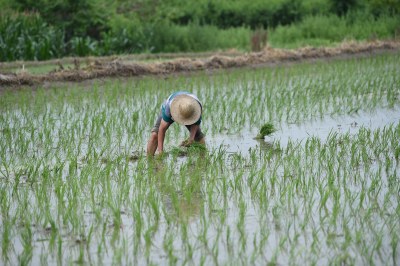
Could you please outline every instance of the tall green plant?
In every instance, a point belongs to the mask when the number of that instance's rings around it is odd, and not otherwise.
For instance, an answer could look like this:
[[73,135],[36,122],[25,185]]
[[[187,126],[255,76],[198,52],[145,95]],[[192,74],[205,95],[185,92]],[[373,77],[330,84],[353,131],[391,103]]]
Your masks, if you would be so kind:
[[8,16],[2,16],[0,19],[0,61],[23,60],[42,60],[59,57],[64,55],[65,46],[64,39],[64,34],[62,30],[50,26],[36,13],[28,13],[18,14],[19,13]]
[[99,39],[103,31],[108,30],[107,21],[110,14],[110,4],[106,4],[106,1],[94,0],[82,0],[78,1],[74,0],[56,0],[52,1],[46,0],[16,0],[13,2],[14,8],[21,12],[26,12],[26,11],[39,13],[44,20],[48,23],[64,30],[67,41],[75,36],[83,37],[88,36],[92,38]]
[[400,24],[400,20],[398,16],[381,16],[376,18],[372,15],[367,13],[361,13],[351,12],[345,16],[341,17],[333,14],[324,16],[319,15],[306,17],[299,23],[285,27],[281,26],[271,31],[269,35],[269,42],[274,46],[290,48],[306,45],[312,45],[317,46],[333,44],[347,39],[366,40],[372,38],[393,38]]
[[329,0],[329,3],[333,12],[341,16],[346,14],[353,9],[359,4],[360,0]]

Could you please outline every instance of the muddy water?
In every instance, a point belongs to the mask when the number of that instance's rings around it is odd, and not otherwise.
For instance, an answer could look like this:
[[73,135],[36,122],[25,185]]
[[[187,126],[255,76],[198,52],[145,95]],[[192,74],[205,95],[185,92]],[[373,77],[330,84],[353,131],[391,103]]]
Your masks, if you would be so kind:
[[296,124],[282,124],[273,135],[265,137],[265,141],[254,139],[258,132],[257,130],[242,132],[237,135],[218,135],[208,138],[207,144],[211,147],[217,149],[221,146],[228,152],[235,153],[240,153],[244,155],[248,153],[249,149],[268,147],[270,143],[277,142],[281,147],[285,147],[289,141],[298,141],[302,142],[311,137],[316,137],[325,140],[330,134],[335,133],[341,134],[344,133],[356,134],[360,128],[375,129],[381,128],[400,121],[400,106],[393,109],[376,109],[373,113],[365,112],[360,112],[354,115],[346,115],[334,117],[326,116],[321,120]]
[[[10,265],[23,264],[20,257],[31,258],[31,264],[72,264],[81,258],[84,264],[161,265],[198,265],[203,258],[205,265],[235,265],[299,264],[305,261],[309,264],[395,264],[400,260],[399,240],[391,236],[400,230],[398,215],[399,169],[397,136],[391,134],[388,142],[379,142],[375,150],[362,152],[363,143],[355,143],[356,163],[349,163],[352,158],[346,146],[317,148],[314,154],[303,156],[306,150],[293,148],[308,144],[311,137],[322,143],[332,143],[329,134],[356,134],[361,128],[380,129],[393,123],[399,126],[400,110],[398,98],[398,61],[385,57],[369,62],[366,68],[355,67],[351,61],[336,65],[325,74],[314,75],[318,66],[306,67],[306,72],[275,70],[268,74],[244,76],[216,79],[211,83],[205,82],[193,83],[201,99],[214,99],[205,106],[214,111],[204,118],[204,129],[207,135],[208,152],[178,157],[172,153],[159,161],[164,168],[153,172],[153,165],[144,157],[146,141],[165,95],[160,89],[171,90],[192,84],[182,81],[133,84],[125,87],[118,84],[84,91],[80,88],[54,91],[37,91],[33,100],[30,94],[5,95],[5,111],[0,118],[0,147],[6,149],[0,160],[0,239],[11,241],[9,249]],[[186,129],[175,124],[168,132],[166,151],[172,151],[187,135]],[[263,141],[254,140],[260,125],[269,120],[274,123],[278,131]],[[370,83],[361,90],[346,90],[358,84],[360,70],[363,77],[371,75]],[[352,113],[354,109],[375,111],[316,119],[327,113]],[[326,92],[333,91],[332,83],[347,89],[332,98]],[[133,152],[138,153],[137,160],[124,160]],[[296,101],[304,88],[308,88],[300,102]],[[29,104],[16,101],[24,95]],[[49,219],[54,220],[56,232],[50,227]],[[5,261],[2,244],[0,264]],[[25,218],[31,221],[31,226],[26,226]],[[395,105],[395,109],[383,109],[387,106]],[[290,124],[286,121],[301,121],[297,124]],[[319,205],[324,197],[326,205]],[[230,110],[248,110],[242,113]]]
[[[219,135],[208,137],[207,143],[209,150],[217,150],[222,149],[231,154],[240,154],[244,157],[248,156],[250,150],[257,149],[270,148],[273,143],[277,143],[283,148],[291,141],[304,143],[308,138],[313,137],[319,138],[323,143],[330,134],[357,134],[361,128],[372,129],[381,129],[392,124],[397,124],[400,120],[400,107],[392,109],[377,109],[373,113],[361,112],[355,115],[346,115],[334,117],[326,116],[321,120],[297,124],[284,124],[280,125],[277,132],[263,141],[252,139],[257,135],[257,131],[243,132],[236,135]],[[225,212],[227,216],[224,228],[231,230],[231,244],[236,255],[242,253],[245,257],[249,258],[254,250],[251,243],[259,238],[261,231],[267,230],[270,234],[266,243],[267,247],[264,252],[264,257],[271,258],[282,240],[286,238],[297,239],[298,245],[307,247],[314,237],[314,232],[310,231],[303,235],[298,236],[299,231],[295,223],[300,223],[306,214],[302,209],[302,203],[298,204],[299,215],[295,217],[288,213],[281,213],[283,218],[274,219],[274,215],[259,208],[249,193],[242,193],[247,207],[243,226],[248,238],[248,247],[243,251],[238,248],[241,244],[240,235],[237,231],[240,212],[237,201],[232,198],[222,210],[216,206],[212,213]],[[188,207],[191,216],[187,231],[193,232],[188,241],[192,243],[198,243],[197,235],[201,233],[203,227],[200,211],[193,211],[199,209],[200,199]],[[232,262],[232,258],[227,249],[227,245],[223,240],[218,239],[220,232],[212,227],[205,233],[209,243],[216,243],[219,252],[218,262]],[[329,264],[335,251],[326,243],[319,243],[319,250],[328,253],[327,257],[318,259],[319,264]],[[289,251],[282,251],[278,259],[279,264],[285,265],[290,264]],[[165,263],[163,252],[155,248],[151,251],[156,254],[153,258],[155,263]],[[310,257],[309,251],[298,249],[297,261],[309,261]],[[329,236],[335,239],[338,243],[345,242],[344,234],[340,229]],[[316,214],[312,221],[313,225],[309,226],[308,231],[312,228],[319,228],[320,224],[324,224],[324,220]],[[170,230],[164,223],[160,228],[160,233],[155,235],[155,242],[161,243],[164,235],[163,230]],[[387,245],[389,241],[387,237],[391,233],[385,229],[381,233],[385,236],[383,241],[386,251],[391,248]],[[185,244],[178,239],[174,239],[174,247],[180,251]],[[260,256],[253,263],[262,265],[268,262]],[[201,252],[194,252],[194,261],[201,260]],[[358,259],[354,260],[355,264],[364,262],[355,253],[350,254]],[[319,213],[317,203],[312,209],[315,214]],[[315,198],[315,203],[320,200],[317,193],[310,196]],[[384,223],[378,219],[376,223],[385,228]],[[245,264],[249,261],[242,261],[237,257],[239,264]],[[324,233],[315,233],[324,240]],[[183,164],[187,158],[181,157],[179,161]],[[360,188],[351,189],[356,195]],[[380,202],[384,202],[384,197],[377,197]],[[333,206],[328,204],[328,208],[332,210]],[[288,222],[293,220],[294,227]],[[272,207],[279,210],[279,205]],[[382,175],[383,180],[388,176]],[[230,175],[227,179],[234,179]],[[247,178],[246,174],[243,179]]]
[[[240,154],[246,158],[251,149],[268,149],[272,143],[278,143],[280,147],[285,147],[289,141],[299,141],[303,143],[308,137],[316,137],[324,141],[331,133],[346,134],[344,133],[356,134],[361,128],[378,129],[400,121],[400,106],[393,109],[378,109],[372,113],[362,112],[355,115],[349,115],[333,117],[325,116],[323,120],[294,124],[284,124],[278,125],[278,131],[264,141],[254,140],[253,137],[257,135],[257,130],[242,132],[236,135],[217,135],[208,137],[207,141],[208,149],[213,150],[224,149],[227,153]],[[204,211],[214,213],[217,217],[219,212],[226,212],[226,221],[223,228],[231,230],[231,243],[233,251],[251,258],[252,248],[252,241],[260,237],[260,232],[267,223],[270,234],[266,246],[271,248],[279,246],[279,241],[285,237],[295,237],[297,231],[290,227],[286,233],[282,228],[286,225],[280,221],[273,219],[271,213],[264,213],[252,203],[251,195],[244,192],[243,196],[247,206],[244,225],[244,230],[248,238],[248,247],[244,251],[239,249],[241,244],[240,236],[237,232],[237,225],[240,215],[237,201],[233,199],[227,203],[224,209],[216,203],[215,209]],[[173,246],[178,255],[187,243],[193,244],[194,249],[193,260],[197,261],[201,260],[203,244],[199,243],[198,238],[204,227],[201,217],[201,207],[205,199],[200,197],[188,203],[182,202],[180,208],[183,214],[188,216],[187,230],[191,232],[186,242],[179,238],[173,238]],[[167,235],[179,235],[181,231],[177,228],[173,228],[162,218],[157,231],[153,236],[150,250],[152,263],[163,264],[168,260],[166,254],[161,245]],[[135,229],[130,210],[121,210],[122,227],[120,233],[123,237],[118,241],[126,241],[126,254],[132,254],[132,249],[131,237],[135,235]],[[227,247],[225,242],[218,238],[219,232],[211,226],[205,235],[210,244],[216,243],[219,250],[218,261],[223,262],[232,262],[229,252],[225,252]],[[89,246],[86,261],[101,262],[105,264],[113,263],[114,255],[110,247],[110,253],[97,256],[97,245],[102,239],[93,239],[94,244]],[[44,233],[36,232],[34,254],[45,252],[49,237]],[[68,246],[70,258],[63,258],[68,260],[72,257],[78,257],[80,246],[77,239],[65,237],[64,244]],[[138,255],[130,257],[125,263],[148,264],[144,256]],[[168,193],[163,193],[162,205],[167,212],[171,207],[171,200]],[[14,249],[17,254],[21,253],[23,249],[20,239],[14,239]],[[311,241],[311,234],[299,238],[299,244],[307,246],[307,241]],[[92,224],[94,217],[89,211],[85,217],[85,224]],[[270,259],[273,255],[274,249],[267,249],[264,255]],[[278,260],[281,263],[286,264],[290,262],[282,254]],[[32,264],[40,264],[40,257],[33,255]],[[308,254],[299,252],[298,260],[307,259]],[[110,226],[107,238],[111,241],[114,229]],[[255,264],[262,264],[266,262],[259,255]],[[142,217],[145,222],[150,219],[144,212]],[[179,161],[184,164],[187,157],[180,157]],[[321,250],[330,250],[327,246],[321,244]],[[55,259],[49,258],[47,262],[56,263]],[[335,238],[342,238],[340,232]],[[210,219],[209,223],[219,223]],[[135,162],[131,162],[133,169]],[[179,264],[184,262],[178,259]],[[318,217],[314,222],[318,223]],[[211,259],[206,261],[212,263]],[[116,245],[122,245],[122,242]]]

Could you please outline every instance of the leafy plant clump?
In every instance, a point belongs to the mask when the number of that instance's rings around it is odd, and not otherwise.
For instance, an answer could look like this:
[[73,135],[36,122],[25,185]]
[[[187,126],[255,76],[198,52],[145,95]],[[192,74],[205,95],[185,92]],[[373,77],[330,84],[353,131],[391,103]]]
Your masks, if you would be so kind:
[[188,150],[200,152],[206,151],[207,149],[205,144],[195,142],[191,144],[188,148]]
[[267,136],[270,135],[275,132],[277,131],[272,123],[265,123],[261,128],[259,133],[258,134],[255,138],[256,139],[264,139],[266,135]]
[[190,154],[197,154],[201,152],[203,152],[207,150],[206,146],[204,144],[193,142],[195,143],[190,144],[190,146],[186,147],[185,146],[173,147],[170,153],[177,156],[182,157],[188,156]]

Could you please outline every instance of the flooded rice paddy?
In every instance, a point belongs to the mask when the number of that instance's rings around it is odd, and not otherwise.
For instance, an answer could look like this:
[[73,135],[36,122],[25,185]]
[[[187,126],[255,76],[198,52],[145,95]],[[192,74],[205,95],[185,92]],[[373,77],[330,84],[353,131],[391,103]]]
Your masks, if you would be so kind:
[[298,124],[288,124],[282,125],[278,132],[266,137],[262,140],[254,139],[258,132],[257,129],[241,132],[240,134],[222,135],[217,135],[208,141],[209,146],[216,148],[223,146],[227,152],[247,154],[253,148],[267,149],[272,146],[274,142],[279,144],[282,147],[287,147],[288,143],[293,142],[305,143],[309,138],[316,137],[324,141],[333,134],[347,134],[354,135],[358,133],[360,129],[376,130],[382,128],[398,123],[400,120],[400,109],[398,107],[391,109],[377,109],[372,112],[361,112],[356,114],[346,115],[342,115],[334,118],[327,116],[320,120],[316,121],[311,121]]
[[[400,137],[400,55],[391,54],[362,59],[351,59],[259,69],[242,69],[218,73],[169,78],[98,81],[91,85],[66,85],[53,88],[4,92],[0,97],[0,214],[1,264],[50,264],[201,265],[374,264],[397,265],[400,259],[399,236],[400,228],[399,183]],[[190,148],[181,152],[176,148],[188,134],[183,127],[174,124],[167,132],[165,157],[148,160],[145,156],[146,143],[162,102],[171,92],[182,89],[192,91],[203,101],[204,109],[202,128],[207,135],[207,150]],[[253,139],[265,122],[272,122],[278,131],[262,140]]]

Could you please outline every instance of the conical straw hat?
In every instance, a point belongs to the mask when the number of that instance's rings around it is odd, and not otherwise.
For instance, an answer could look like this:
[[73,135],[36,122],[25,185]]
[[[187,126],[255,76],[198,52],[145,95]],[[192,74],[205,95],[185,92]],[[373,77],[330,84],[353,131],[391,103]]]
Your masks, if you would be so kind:
[[177,96],[172,100],[170,109],[171,113],[172,119],[176,122],[183,125],[191,125],[197,122],[200,118],[202,110],[200,105],[198,101],[194,98],[186,94],[182,94]]

